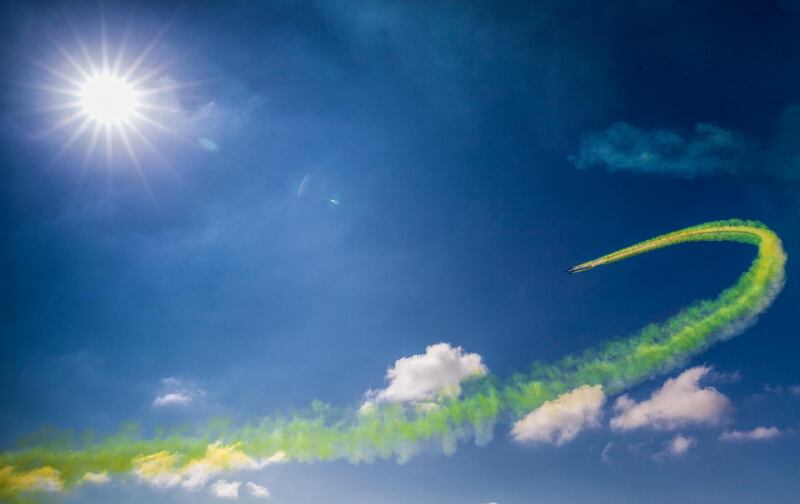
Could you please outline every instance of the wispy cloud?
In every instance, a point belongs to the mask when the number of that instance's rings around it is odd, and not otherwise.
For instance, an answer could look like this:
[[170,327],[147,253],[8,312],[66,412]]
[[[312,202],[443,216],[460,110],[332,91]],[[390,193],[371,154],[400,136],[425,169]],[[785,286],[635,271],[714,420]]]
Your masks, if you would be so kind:
[[579,169],[600,167],[612,172],[623,171],[636,173],[685,178],[723,174],[755,173],[781,179],[800,179],[800,146],[796,140],[800,132],[800,104],[786,109],[777,120],[773,137],[765,142],[760,142],[740,132],[711,123],[699,122],[691,129],[663,128],[645,129],[623,122],[614,123],[605,130],[589,132],[583,136],[577,153],[568,158]]
[[777,385],[773,385],[765,383],[763,387],[764,392],[771,394],[780,396],[786,393],[792,396],[796,397],[800,397],[800,385],[790,385],[786,386],[778,384]]
[[170,76],[160,78],[158,85],[165,90],[155,98],[156,112],[163,110],[168,112],[157,115],[156,119],[171,131],[185,140],[195,141],[200,148],[210,152],[217,152],[221,150],[221,141],[228,140],[240,133],[252,120],[254,115],[263,109],[266,100],[260,95],[251,93],[243,83],[229,78],[220,84],[215,98],[206,97],[198,102],[196,95],[190,98],[184,95],[190,94],[187,88],[194,88],[188,83],[181,82]]
[[712,124],[698,123],[692,131],[667,129],[644,130],[619,121],[603,131],[590,133],[583,137],[578,154],[569,158],[577,167],[583,169],[601,166],[611,171],[623,171],[667,175],[684,178],[721,173],[736,173],[748,168],[755,145],[742,135]]
[[184,405],[190,404],[193,400],[193,397],[188,395],[184,393],[177,392],[175,393],[167,393],[163,395],[158,396],[153,402],[154,406]]
[[667,457],[682,457],[692,448],[698,444],[696,438],[689,436],[685,436],[681,434],[677,434],[666,443],[664,450],[653,456],[654,459],[661,460]]
[[612,463],[611,456],[611,451],[614,445],[614,443],[612,442],[608,442],[603,449],[601,453],[601,458],[602,462],[608,464]]
[[732,408],[729,399],[712,387],[701,388],[699,382],[712,370],[708,367],[698,366],[685,371],[675,378],[667,380],[661,388],[652,393],[649,399],[637,403],[626,395],[621,396],[614,405],[616,415],[611,421],[611,429],[623,431],[647,427],[664,430],[674,429],[685,425],[696,424],[718,425]]
[[782,434],[780,430],[774,426],[768,427],[760,426],[748,431],[732,430],[723,432],[719,437],[720,440],[730,442],[763,441],[773,439],[780,436]]
[[602,407],[605,402],[605,395],[600,385],[591,386],[584,385],[562,395],[555,400],[546,402],[515,423],[512,432],[512,436],[516,441],[530,443],[541,442],[561,445],[573,439],[585,428],[599,427],[602,414]]
[[162,380],[161,391],[153,401],[153,406],[157,407],[176,406],[186,406],[204,397],[205,391],[193,383],[171,377]]

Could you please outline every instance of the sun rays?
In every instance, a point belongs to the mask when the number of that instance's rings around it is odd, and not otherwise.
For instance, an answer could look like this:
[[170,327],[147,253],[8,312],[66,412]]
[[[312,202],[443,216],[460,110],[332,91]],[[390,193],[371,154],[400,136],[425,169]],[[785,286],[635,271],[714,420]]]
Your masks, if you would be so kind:
[[131,48],[130,26],[110,36],[105,19],[100,21],[100,38],[96,44],[88,44],[68,18],[69,36],[57,38],[51,35],[45,35],[56,55],[47,62],[40,60],[29,60],[39,69],[37,83],[23,85],[42,94],[41,101],[48,104],[36,108],[34,112],[45,116],[45,126],[39,131],[38,138],[57,138],[60,143],[53,157],[53,162],[58,162],[69,152],[82,152],[83,167],[93,164],[104,165],[109,172],[122,165],[133,166],[147,183],[142,160],[144,154],[162,163],[166,160],[156,147],[153,136],[163,133],[182,138],[171,126],[170,116],[177,112],[174,95],[182,86],[167,76],[163,66],[153,64],[153,53],[170,23],[166,24],[136,52]]

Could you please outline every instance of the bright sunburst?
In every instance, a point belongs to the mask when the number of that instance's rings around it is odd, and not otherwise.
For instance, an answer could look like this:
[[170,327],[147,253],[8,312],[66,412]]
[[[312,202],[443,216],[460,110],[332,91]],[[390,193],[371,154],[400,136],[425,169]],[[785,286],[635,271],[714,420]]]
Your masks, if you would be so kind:
[[177,87],[172,79],[167,79],[159,67],[148,67],[147,60],[161,37],[163,29],[133,58],[128,55],[128,38],[127,30],[114,52],[107,41],[105,23],[102,27],[102,39],[98,47],[89,47],[75,31],[73,44],[65,45],[62,41],[50,38],[60,61],[50,64],[35,60],[36,65],[48,72],[51,78],[47,84],[34,86],[56,99],[56,103],[43,109],[54,116],[44,135],[67,131],[63,144],[55,157],[59,159],[67,151],[85,143],[85,165],[105,150],[106,166],[111,167],[119,159],[115,152],[122,150],[127,158],[141,171],[140,152],[144,148],[163,160],[148,136],[156,130],[177,134],[155,117],[171,113],[173,109],[162,104],[155,98],[167,91],[175,91]]
[[82,109],[86,116],[102,125],[112,125],[129,122],[137,111],[137,90],[131,84],[121,77],[106,73],[94,75],[84,82],[80,90]]

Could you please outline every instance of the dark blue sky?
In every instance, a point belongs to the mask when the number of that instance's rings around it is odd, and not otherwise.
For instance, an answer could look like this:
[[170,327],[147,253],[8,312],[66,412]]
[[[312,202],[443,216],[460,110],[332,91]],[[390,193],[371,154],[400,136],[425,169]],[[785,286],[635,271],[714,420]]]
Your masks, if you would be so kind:
[[[666,317],[696,298],[713,297],[747,267],[754,251],[736,244],[685,245],[576,277],[563,274],[565,267],[633,242],[688,225],[730,217],[762,220],[781,236],[789,257],[786,288],[756,326],[691,361],[740,378],[711,382],[735,407],[721,427],[686,427],[697,443],[685,456],[652,460],[676,432],[588,430],[566,445],[521,446],[508,438],[509,425],[499,425],[488,447],[461,446],[455,455],[424,454],[403,465],[287,464],[256,474],[278,502],[580,503],[599,502],[797,502],[800,400],[790,389],[799,383],[794,252],[800,250],[800,142],[800,3],[770,2],[346,2],[276,2],[98,3],[5,2],[0,10],[2,101],[0,105],[0,298],[0,440],[5,450],[17,437],[46,426],[111,433],[129,419],[148,427],[187,423],[220,415],[241,419],[303,407],[314,399],[342,405],[359,402],[366,390],[382,387],[387,367],[440,341],[480,354],[492,373],[505,377],[537,360],[550,361]],[[142,148],[140,173],[120,149],[110,166],[100,154],[85,161],[89,141],[85,136],[57,157],[72,128],[40,135],[57,116],[34,111],[53,94],[35,87],[58,80],[34,62],[57,66],[63,59],[46,34],[71,51],[78,50],[68,19],[89,48],[99,44],[101,12],[105,12],[109,42],[116,48],[129,25],[132,55],[168,26],[146,61],[162,82],[175,83],[163,120],[172,133],[150,128],[149,136],[163,160]],[[153,490],[143,485],[115,485],[71,494],[67,502],[215,502],[212,495]],[[722,428],[746,430],[775,425],[782,439],[747,444],[718,441]],[[188,407],[154,408],[153,399],[170,388],[169,377],[198,396]],[[630,392],[639,401],[663,384],[660,376]],[[720,137],[705,136],[697,124],[717,126]],[[642,151],[656,154],[640,164]]]

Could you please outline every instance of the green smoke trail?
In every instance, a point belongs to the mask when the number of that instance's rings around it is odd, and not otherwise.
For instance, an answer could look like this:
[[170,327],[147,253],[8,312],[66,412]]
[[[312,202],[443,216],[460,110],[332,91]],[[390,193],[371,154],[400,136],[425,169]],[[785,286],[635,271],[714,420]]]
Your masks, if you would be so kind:
[[105,481],[112,475],[131,475],[161,486],[200,487],[219,470],[254,469],[278,460],[311,461],[345,459],[355,463],[380,458],[407,459],[427,444],[440,444],[445,452],[452,452],[461,438],[474,437],[478,443],[488,441],[498,420],[514,421],[530,411],[582,385],[600,385],[606,394],[615,394],[654,375],[671,371],[714,343],[741,333],[771,304],[783,286],[786,257],[779,238],[764,225],[751,221],[730,220],[706,223],[666,234],[581,264],[568,271],[579,272],[675,244],[700,241],[733,241],[757,246],[759,252],[747,271],[715,299],[695,302],[662,323],[649,325],[630,337],[613,341],[550,365],[535,364],[528,374],[517,374],[505,383],[490,375],[467,382],[460,397],[440,397],[432,408],[392,402],[357,412],[356,407],[342,410],[317,402],[306,413],[272,417],[235,429],[220,426],[208,427],[190,435],[184,434],[146,438],[133,434],[120,434],[98,442],[59,444],[40,442],[0,454],[0,499],[18,503],[43,491],[61,491],[79,485]]

